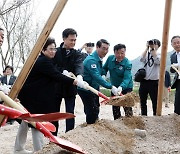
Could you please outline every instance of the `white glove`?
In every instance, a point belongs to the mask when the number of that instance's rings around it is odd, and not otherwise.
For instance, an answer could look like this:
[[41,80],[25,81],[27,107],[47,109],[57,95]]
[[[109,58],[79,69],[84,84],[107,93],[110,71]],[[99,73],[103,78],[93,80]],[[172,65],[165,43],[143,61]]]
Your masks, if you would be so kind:
[[174,68],[175,66],[177,69],[179,65],[178,64],[178,63],[173,63]]
[[114,86],[113,85],[111,90],[112,92],[115,96],[118,95],[118,89]]
[[116,89],[118,89],[118,95],[120,95],[122,91],[122,87],[120,86]]
[[79,80],[77,80],[77,86],[84,89],[88,90],[88,88],[89,84],[87,82]]
[[6,94],[9,94],[10,90],[10,86],[5,84],[6,85],[0,85],[0,91],[2,91]]
[[77,80],[82,81],[83,81],[83,77],[81,75],[77,75]]
[[69,72],[67,70],[63,70],[63,73],[62,74],[68,77],[70,77],[71,76]]
[[106,80],[106,76],[104,75],[102,75],[102,77],[105,81]]

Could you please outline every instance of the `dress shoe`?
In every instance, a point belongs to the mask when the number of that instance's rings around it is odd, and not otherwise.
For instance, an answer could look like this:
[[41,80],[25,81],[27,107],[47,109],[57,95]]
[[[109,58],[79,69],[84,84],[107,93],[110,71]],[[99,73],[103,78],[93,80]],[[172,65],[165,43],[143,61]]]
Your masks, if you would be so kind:
[[33,154],[33,152],[28,150],[24,150],[26,149],[18,151],[17,150],[13,152],[15,153],[13,154]]

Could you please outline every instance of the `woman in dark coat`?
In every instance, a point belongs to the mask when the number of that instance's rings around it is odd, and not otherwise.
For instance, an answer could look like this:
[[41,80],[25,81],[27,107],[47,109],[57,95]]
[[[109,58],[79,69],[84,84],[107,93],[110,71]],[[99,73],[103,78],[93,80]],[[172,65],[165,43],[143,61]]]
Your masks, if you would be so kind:
[[[59,72],[53,64],[52,59],[54,56],[56,52],[56,44],[54,39],[50,38],[49,38],[44,46],[40,56],[39,56],[30,73],[19,94],[18,97],[22,105],[31,113],[45,114],[46,113],[59,112],[60,105],[57,101],[56,96],[56,85],[58,82],[62,82],[68,84],[72,84],[76,85],[77,81],[66,76]],[[14,150],[14,153],[28,153],[30,152],[24,149],[24,148],[27,136],[28,129],[28,125],[26,122],[22,121],[21,125],[20,125],[16,139]],[[32,128],[32,134],[34,150],[35,151],[42,149],[43,143],[42,139],[42,135],[39,131],[34,128]],[[53,135],[57,135],[58,127],[58,121],[53,123],[56,127],[56,131]]]

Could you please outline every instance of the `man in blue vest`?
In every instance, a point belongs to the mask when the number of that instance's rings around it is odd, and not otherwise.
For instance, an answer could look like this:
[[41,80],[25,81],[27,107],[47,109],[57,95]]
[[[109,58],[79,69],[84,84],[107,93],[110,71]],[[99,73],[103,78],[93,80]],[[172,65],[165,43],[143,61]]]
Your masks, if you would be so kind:
[[[112,84],[108,82],[102,78],[102,61],[108,52],[110,44],[106,41],[108,40],[100,39],[96,44],[96,50],[84,60],[83,65],[84,65],[84,69],[83,80],[87,82],[89,85],[97,90],[99,90],[100,86],[110,89],[112,88],[112,92],[117,96],[118,90],[115,86],[110,85]],[[91,92],[87,90],[83,89],[78,89],[78,93],[80,96],[83,102],[84,106],[84,111],[86,115],[86,120],[87,124],[92,124],[96,122],[97,119],[98,121],[99,115],[99,97]]]
[[[126,50],[126,46],[123,44],[118,44],[114,46],[114,55],[110,55],[107,60],[103,67],[105,76],[106,74],[109,70],[110,76],[110,80],[112,84],[118,88],[119,93],[125,94],[132,91],[133,87],[132,75],[131,73],[132,65],[130,61],[125,57]],[[120,107],[118,106],[114,106],[112,107],[114,119],[115,120],[121,117]],[[127,116],[131,116],[133,115],[132,108],[130,107],[124,107],[125,115]]]

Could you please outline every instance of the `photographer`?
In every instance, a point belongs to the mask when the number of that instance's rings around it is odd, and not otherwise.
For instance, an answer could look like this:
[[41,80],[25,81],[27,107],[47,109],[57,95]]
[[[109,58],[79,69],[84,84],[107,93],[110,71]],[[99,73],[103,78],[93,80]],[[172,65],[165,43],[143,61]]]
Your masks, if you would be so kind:
[[[91,54],[94,48],[94,43],[86,43],[78,50],[80,51],[82,55],[82,59],[84,60],[87,56]],[[86,52],[82,52],[82,51],[84,48]]]
[[156,115],[157,102],[158,86],[159,75],[160,63],[160,56],[157,52],[161,44],[159,40],[155,39],[152,40],[148,41],[147,40],[146,48],[141,57],[140,60],[144,65],[146,64],[145,68],[146,72],[146,75],[143,81],[141,82],[140,83],[139,92],[141,107],[141,114],[143,115],[147,115],[147,103],[148,93],[150,97],[152,102],[153,111],[153,115]]

